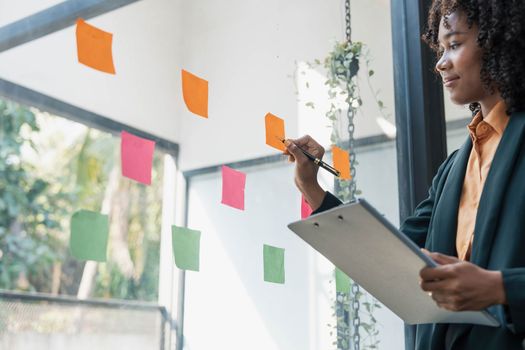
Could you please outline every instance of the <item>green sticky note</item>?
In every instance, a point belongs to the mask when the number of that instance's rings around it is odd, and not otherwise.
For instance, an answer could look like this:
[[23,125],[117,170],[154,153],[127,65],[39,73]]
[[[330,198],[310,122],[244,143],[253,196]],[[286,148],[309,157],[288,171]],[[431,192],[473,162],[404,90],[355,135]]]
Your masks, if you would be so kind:
[[270,282],[284,284],[285,280],[284,259],[284,255],[285,251],[284,249],[271,246],[265,244],[263,249],[264,263],[264,281]]
[[199,271],[200,241],[201,232],[182,227],[172,226],[172,247],[176,266],[180,269],[186,270]]
[[109,228],[108,216],[99,213],[86,210],[79,210],[72,215],[71,222],[70,250],[73,256],[80,260],[92,260],[102,262],[106,261]]
[[336,292],[347,293],[349,293],[350,289],[350,278],[343,272],[338,268],[336,268],[335,271],[336,288]]

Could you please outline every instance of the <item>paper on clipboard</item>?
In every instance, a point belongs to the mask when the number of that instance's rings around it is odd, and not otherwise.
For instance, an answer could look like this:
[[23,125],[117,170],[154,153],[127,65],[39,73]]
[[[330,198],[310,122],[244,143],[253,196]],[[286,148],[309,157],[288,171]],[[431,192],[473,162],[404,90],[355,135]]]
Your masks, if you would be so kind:
[[459,323],[476,324],[495,327],[499,326],[499,321],[486,311],[470,311],[454,312],[439,308],[431,298],[419,287],[419,271],[426,266],[436,266],[435,262],[421,252],[417,246],[405,235],[398,230],[363,199],[312,216],[307,219],[289,224],[289,228],[396,314],[408,324],[441,323]]

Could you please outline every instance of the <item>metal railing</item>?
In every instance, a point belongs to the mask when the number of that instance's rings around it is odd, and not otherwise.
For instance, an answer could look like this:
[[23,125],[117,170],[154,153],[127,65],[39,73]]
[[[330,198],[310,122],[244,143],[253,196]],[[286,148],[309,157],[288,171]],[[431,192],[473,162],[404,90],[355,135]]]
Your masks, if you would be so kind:
[[0,290],[0,349],[19,350],[67,350],[102,349],[118,350],[169,349],[168,343],[170,331],[175,329],[175,325],[165,308],[155,304],[130,301],[80,300],[72,297],[51,295],[38,293],[20,293]]

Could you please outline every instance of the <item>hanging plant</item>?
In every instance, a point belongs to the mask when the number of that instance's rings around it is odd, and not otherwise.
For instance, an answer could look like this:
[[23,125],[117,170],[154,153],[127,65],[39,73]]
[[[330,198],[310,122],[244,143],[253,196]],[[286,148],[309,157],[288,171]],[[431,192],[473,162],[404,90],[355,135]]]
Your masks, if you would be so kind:
[[[307,63],[308,67],[312,69],[321,67],[325,69],[327,78],[324,84],[328,86],[328,95],[329,107],[325,114],[331,124],[331,143],[342,148],[347,148],[350,155],[351,179],[346,181],[337,178],[335,185],[335,193],[340,200],[347,202],[354,200],[356,195],[360,195],[361,191],[356,188],[355,176],[356,172],[355,167],[358,163],[355,156],[354,147],[354,119],[363,103],[360,94],[358,74],[361,68],[367,69],[365,75],[367,84],[372,93],[379,112],[383,118],[390,120],[391,116],[379,96],[379,92],[374,89],[370,78],[374,75],[374,71],[370,69],[371,55],[366,45],[361,42],[344,41],[335,43],[333,49],[322,61],[318,59],[311,63]],[[337,292],[334,308],[334,314],[337,320],[336,325],[329,325],[337,333],[337,340],[334,344],[338,350],[361,349],[377,349],[379,342],[377,338],[379,332],[377,322],[373,312],[382,306],[376,299],[369,295],[361,292],[357,284],[350,280],[350,289],[348,293]],[[344,116],[347,124],[347,135],[341,135],[340,124]],[[305,105],[310,108],[315,109],[314,102],[306,102]],[[309,81],[305,86],[309,89]],[[341,103],[343,96],[345,104]]]

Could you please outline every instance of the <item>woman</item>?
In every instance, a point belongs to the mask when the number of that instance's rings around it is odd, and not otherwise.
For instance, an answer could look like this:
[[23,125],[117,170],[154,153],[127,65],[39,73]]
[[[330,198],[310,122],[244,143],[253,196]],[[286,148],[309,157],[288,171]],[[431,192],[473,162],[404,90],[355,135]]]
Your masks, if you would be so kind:
[[[421,288],[431,296],[439,307],[456,311],[489,309],[500,321],[503,326],[496,328],[463,324],[440,324],[418,325],[416,335],[416,349],[522,349],[522,342],[525,337],[525,63],[525,0],[435,0],[430,10],[427,31],[423,39],[439,54],[435,70],[440,74],[452,101],[457,104],[469,104],[474,116],[468,127],[470,135],[462,147],[450,155],[439,169],[430,188],[428,197],[402,225],[401,230],[430,255],[441,266],[420,270]],[[307,135],[299,139],[287,141],[287,153],[296,164],[295,183],[311,206],[319,212],[341,204],[335,197],[321,188],[317,181],[317,167],[303,155],[296,145],[301,146],[320,158],[325,150]]]

